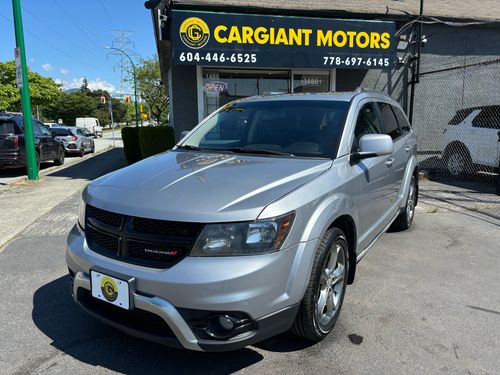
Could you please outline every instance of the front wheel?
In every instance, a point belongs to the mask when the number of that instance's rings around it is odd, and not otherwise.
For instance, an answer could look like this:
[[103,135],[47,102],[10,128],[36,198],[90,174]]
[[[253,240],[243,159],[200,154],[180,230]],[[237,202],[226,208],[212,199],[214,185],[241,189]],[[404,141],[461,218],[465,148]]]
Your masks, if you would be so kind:
[[331,228],[325,234],[316,252],[309,284],[292,327],[293,333],[304,338],[315,341],[319,341],[326,337],[333,329],[340,313],[346,288],[349,262],[349,255],[347,242],[344,234],[339,228]]

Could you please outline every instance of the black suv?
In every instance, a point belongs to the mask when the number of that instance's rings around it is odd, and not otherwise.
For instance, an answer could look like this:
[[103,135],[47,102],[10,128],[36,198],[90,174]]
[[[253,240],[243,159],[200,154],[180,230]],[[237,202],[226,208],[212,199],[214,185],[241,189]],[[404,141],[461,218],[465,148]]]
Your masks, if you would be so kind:
[[[0,114],[0,169],[5,168],[10,168],[25,167],[26,165],[23,117],[19,115],[14,115]],[[64,155],[65,157],[64,147],[60,141],[55,139],[51,131],[40,122],[33,118],[33,129],[38,170],[41,162],[53,161],[56,165],[60,165],[64,164]]]

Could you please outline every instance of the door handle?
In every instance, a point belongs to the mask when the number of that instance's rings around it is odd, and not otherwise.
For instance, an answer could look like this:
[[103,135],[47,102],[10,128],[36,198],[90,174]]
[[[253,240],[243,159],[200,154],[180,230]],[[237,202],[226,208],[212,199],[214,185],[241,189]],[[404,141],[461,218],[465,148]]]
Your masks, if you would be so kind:
[[394,158],[391,158],[389,159],[385,162],[386,166],[391,167],[395,160]]
[[410,152],[412,148],[411,146],[406,146],[405,149],[406,152]]

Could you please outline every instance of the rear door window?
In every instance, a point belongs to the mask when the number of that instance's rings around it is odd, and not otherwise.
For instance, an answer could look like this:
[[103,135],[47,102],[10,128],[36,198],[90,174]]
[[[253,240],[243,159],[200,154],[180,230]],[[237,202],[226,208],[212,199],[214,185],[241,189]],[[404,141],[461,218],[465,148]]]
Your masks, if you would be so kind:
[[408,120],[405,115],[404,113],[399,107],[391,106],[395,115],[396,115],[397,121],[399,125],[401,131],[403,135],[408,133],[411,132],[411,127]]
[[17,127],[14,121],[10,120],[0,120],[0,135],[7,135],[16,134],[16,129]]
[[400,137],[401,135],[397,120],[394,113],[389,104],[380,102],[379,105],[384,133],[390,136],[394,140]]
[[500,129],[500,108],[496,110],[496,107],[490,107],[492,108],[487,107],[487,108],[482,109],[480,113],[473,119],[472,123],[474,127],[484,128],[491,129]]
[[67,136],[71,135],[70,131],[66,129],[60,128],[52,128],[52,132],[57,136]]

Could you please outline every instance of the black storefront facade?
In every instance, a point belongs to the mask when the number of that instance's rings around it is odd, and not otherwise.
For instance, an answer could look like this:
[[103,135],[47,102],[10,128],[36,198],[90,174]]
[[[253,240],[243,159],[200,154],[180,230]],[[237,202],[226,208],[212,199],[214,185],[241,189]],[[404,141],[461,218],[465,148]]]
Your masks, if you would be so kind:
[[354,90],[359,87],[374,87],[384,81],[384,90],[397,98],[404,108],[408,108],[409,82],[413,60],[405,56],[410,44],[405,41],[409,32],[414,32],[414,28],[409,28],[403,33],[397,31],[405,20],[388,17],[359,16],[354,14],[341,18],[331,14],[326,17],[309,13],[271,12],[260,12],[255,9],[223,8],[179,5],[159,2],[153,10],[153,17],[163,80],[166,86],[170,101],[170,120],[178,139],[182,131],[192,129],[197,123],[221,106],[233,100],[250,96],[289,93],[309,93]]

